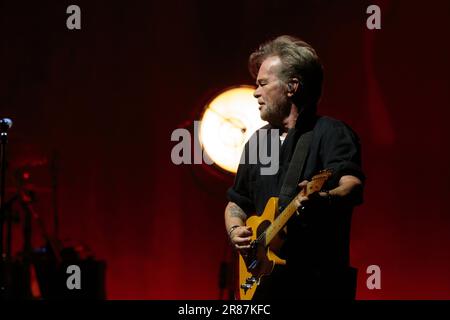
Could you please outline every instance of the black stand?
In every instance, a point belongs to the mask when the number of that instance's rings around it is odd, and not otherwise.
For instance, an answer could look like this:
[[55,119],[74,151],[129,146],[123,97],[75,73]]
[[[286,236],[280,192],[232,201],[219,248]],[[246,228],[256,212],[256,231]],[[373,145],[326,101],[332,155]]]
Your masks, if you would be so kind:
[[52,196],[53,218],[53,235],[54,239],[58,240],[59,238],[59,220],[58,215],[59,217],[58,208],[58,155],[56,151],[54,151],[52,157],[50,168],[51,180]]
[[[0,278],[0,297],[3,298],[8,296],[8,288],[11,281],[10,273],[11,275],[10,250],[9,248],[5,254],[4,241],[4,226],[6,218],[5,201],[6,165],[7,167],[6,158],[6,148],[8,137],[7,131],[11,126],[13,122],[9,119],[0,119],[0,164],[1,168],[0,175],[0,253],[1,257]],[[10,232],[8,232],[8,245],[10,245]],[[10,221],[7,226],[10,228]]]

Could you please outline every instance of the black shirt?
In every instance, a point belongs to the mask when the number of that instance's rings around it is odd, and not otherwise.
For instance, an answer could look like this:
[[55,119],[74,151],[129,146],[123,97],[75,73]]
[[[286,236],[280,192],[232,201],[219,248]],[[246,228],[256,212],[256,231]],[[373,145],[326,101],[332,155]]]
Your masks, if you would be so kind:
[[[240,163],[234,183],[227,193],[228,200],[234,202],[249,215],[254,214],[261,215],[269,198],[278,197],[297,142],[302,133],[313,128],[313,136],[305,163],[303,173],[299,182],[305,179],[309,180],[322,169],[331,169],[333,174],[326,184],[325,189],[331,190],[338,186],[340,178],[344,175],[353,175],[364,181],[365,177],[361,168],[361,155],[359,139],[354,131],[341,121],[325,116],[312,115],[307,117],[300,117],[295,127],[289,131],[283,144],[279,145],[279,169],[276,175],[261,175],[261,168],[270,166],[262,164],[258,156],[258,163]],[[312,212],[301,218],[293,218],[288,224],[288,238],[283,253],[289,264],[311,267],[337,265],[349,265],[349,240],[352,206],[335,206],[323,208],[318,212]],[[264,143],[271,154],[270,135],[273,127],[268,125],[255,132],[258,143],[258,148]],[[248,141],[244,149],[243,157],[251,151]],[[362,203],[362,192],[361,196],[353,200],[353,205]]]

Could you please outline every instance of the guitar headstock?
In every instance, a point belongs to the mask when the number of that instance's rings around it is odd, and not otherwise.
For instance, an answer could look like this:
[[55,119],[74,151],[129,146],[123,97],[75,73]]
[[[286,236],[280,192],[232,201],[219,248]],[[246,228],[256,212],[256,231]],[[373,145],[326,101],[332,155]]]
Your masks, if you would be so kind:
[[321,171],[317,174],[313,176],[310,182],[309,181],[306,187],[305,194],[307,196],[308,196],[313,193],[321,190],[324,184],[332,174],[332,170],[328,169]]

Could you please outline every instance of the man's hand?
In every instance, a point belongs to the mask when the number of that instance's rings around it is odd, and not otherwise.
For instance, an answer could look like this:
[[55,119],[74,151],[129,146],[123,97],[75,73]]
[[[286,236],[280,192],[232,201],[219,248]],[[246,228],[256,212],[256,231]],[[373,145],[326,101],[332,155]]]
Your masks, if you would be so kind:
[[244,211],[236,204],[230,201],[225,209],[225,225],[230,241],[234,248],[240,252],[244,256],[250,247],[252,232],[250,227],[245,226],[245,222],[247,217]]
[[[362,183],[360,179],[356,177],[349,175],[345,175],[340,178],[338,187],[327,192],[316,192],[308,196],[300,195],[297,196],[295,201],[299,208],[306,207],[310,208],[318,206],[329,205],[331,204],[331,197],[334,199],[333,202],[334,203],[336,199],[339,203],[344,204],[344,203],[357,204],[352,198],[358,198],[358,194],[362,192]],[[301,190],[305,190],[308,182],[309,181],[305,180],[298,185]]]
[[[301,208],[307,204],[309,200],[309,197],[305,195],[299,195],[295,198],[295,202],[298,207]],[[304,180],[298,185],[301,191],[304,191],[299,193],[304,193],[305,190],[308,182],[308,180]]]
[[230,236],[230,240],[233,245],[233,247],[237,250],[244,256],[245,256],[247,252],[250,248],[251,237],[252,235],[252,231],[251,227],[247,226],[241,226],[232,230],[229,236]]
[[[306,208],[306,207],[310,208],[323,205],[327,203],[328,203],[328,194],[325,192],[316,192],[309,195],[310,196],[302,195],[298,195],[295,200],[296,204],[299,208],[300,209],[304,207]],[[305,193],[307,185],[309,181],[307,180],[303,180],[298,186],[302,192],[300,193]]]

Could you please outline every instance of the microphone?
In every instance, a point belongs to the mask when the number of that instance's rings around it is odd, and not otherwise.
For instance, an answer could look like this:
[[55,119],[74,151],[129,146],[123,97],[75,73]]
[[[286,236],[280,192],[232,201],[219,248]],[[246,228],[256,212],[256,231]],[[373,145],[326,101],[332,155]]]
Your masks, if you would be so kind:
[[0,131],[5,132],[11,128],[13,124],[12,120],[8,118],[2,118],[4,119],[0,119]]

